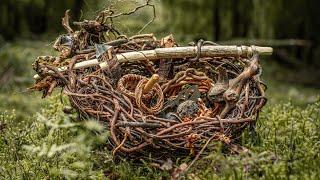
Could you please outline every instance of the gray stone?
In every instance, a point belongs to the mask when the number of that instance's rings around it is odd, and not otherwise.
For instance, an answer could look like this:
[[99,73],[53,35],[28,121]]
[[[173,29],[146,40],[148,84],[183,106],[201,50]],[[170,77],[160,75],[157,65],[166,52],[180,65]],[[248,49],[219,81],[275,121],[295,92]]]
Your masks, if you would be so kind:
[[178,106],[177,110],[177,114],[182,118],[187,117],[191,117],[196,115],[199,109],[199,107],[197,103],[195,101],[191,100],[186,100],[188,101],[185,101]]

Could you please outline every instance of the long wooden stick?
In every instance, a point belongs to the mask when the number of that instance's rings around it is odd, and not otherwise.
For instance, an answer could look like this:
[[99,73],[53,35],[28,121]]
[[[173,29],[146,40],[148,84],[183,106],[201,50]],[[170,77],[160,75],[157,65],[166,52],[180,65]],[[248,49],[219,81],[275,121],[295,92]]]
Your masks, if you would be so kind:
[[[186,58],[195,57],[198,53],[197,47],[193,46],[189,46],[185,47],[181,47],[161,48],[157,48],[153,50],[149,50],[132,52],[116,54],[117,60],[118,58],[119,63],[131,62],[149,60],[167,59],[169,58],[174,60],[180,58]],[[201,48],[200,57],[231,57],[229,56],[236,57],[251,57],[255,51],[261,55],[271,55],[274,50],[270,47],[248,46],[203,46]],[[74,69],[77,69],[91,67],[99,65],[101,69],[106,69],[108,66],[106,62],[99,62],[98,59],[93,59],[86,61],[80,62],[75,64]],[[67,67],[61,67],[57,70],[62,71],[67,70]],[[40,77],[37,73],[34,77],[35,79],[39,79]],[[55,73],[50,71],[49,71],[49,73]]]

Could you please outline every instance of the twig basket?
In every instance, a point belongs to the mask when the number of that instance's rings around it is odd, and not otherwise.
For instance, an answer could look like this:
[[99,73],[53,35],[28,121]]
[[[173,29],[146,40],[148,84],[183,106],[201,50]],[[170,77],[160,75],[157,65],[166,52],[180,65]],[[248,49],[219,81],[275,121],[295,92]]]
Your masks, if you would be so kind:
[[[81,30],[75,32],[68,27],[69,34],[60,36],[54,46],[60,53],[60,57],[40,56],[34,64],[36,84],[31,88],[45,92],[44,96],[50,94],[55,87],[62,87],[64,94],[68,96],[72,107],[84,118],[94,118],[104,123],[110,131],[110,136],[108,145],[114,153],[136,155],[155,153],[175,155],[193,153],[200,151],[208,141],[220,141],[226,144],[235,143],[245,128],[256,123],[260,110],[266,104],[265,92],[266,86],[260,81],[261,69],[259,62],[259,55],[267,55],[272,53],[272,49],[267,47],[243,46],[221,46],[209,41],[200,41],[185,47],[180,47],[174,40],[172,35],[158,40],[151,34],[141,34],[128,38],[124,36],[114,40],[101,39],[100,34],[89,32],[84,25]],[[66,22],[69,18],[63,18],[64,26],[69,26]],[[90,26],[98,26],[91,22]]]

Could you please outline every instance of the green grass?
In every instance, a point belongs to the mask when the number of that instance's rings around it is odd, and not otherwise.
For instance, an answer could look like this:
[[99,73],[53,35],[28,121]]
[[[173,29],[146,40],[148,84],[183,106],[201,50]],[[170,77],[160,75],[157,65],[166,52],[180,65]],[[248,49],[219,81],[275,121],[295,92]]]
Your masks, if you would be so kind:
[[[170,177],[171,171],[162,171],[152,167],[148,162],[142,163],[113,159],[110,152],[106,148],[105,141],[109,134],[103,126],[94,120],[79,122],[74,121],[76,115],[65,115],[62,111],[63,105],[57,92],[48,99],[41,100],[41,93],[34,93],[26,92],[26,87],[31,85],[30,79],[32,75],[31,64],[36,56],[52,52],[43,46],[48,43],[38,42],[23,42],[10,44],[0,49],[1,67],[5,67],[9,64],[14,68],[14,72],[5,84],[1,84],[0,95],[0,124],[6,123],[6,128],[0,131],[0,179],[105,179],[110,178],[133,179],[166,179]],[[254,132],[247,132],[243,134],[241,145],[250,149],[251,153],[236,155],[226,154],[223,145],[215,151],[196,162],[186,174],[191,179],[288,179],[317,179],[320,174],[320,120],[320,101],[317,97],[320,93],[318,89],[304,87],[275,79],[273,75],[275,70],[281,70],[272,64],[262,63],[265,70],[263,78],[269,87],[267,94],[269,101],[261,114]],[[185,161],[191,162],[187,159],[179,159],[174,164],[175,168]]]
[[16,113],[18,119],[24,119],[38,111],[45,100],[41,100],[41,96],[40,93],[31,92],[26,88],[31,87],[33,81],[32,77],[34,73],[32,69],[32,64],[38,55],[39,56],[45,54],[54,54],[53,50],[49,47],[50,42],[30,41],[20,41],[15,43],[6,43],[0,46],[0,90],[0,111],[10,110],[15,109]]

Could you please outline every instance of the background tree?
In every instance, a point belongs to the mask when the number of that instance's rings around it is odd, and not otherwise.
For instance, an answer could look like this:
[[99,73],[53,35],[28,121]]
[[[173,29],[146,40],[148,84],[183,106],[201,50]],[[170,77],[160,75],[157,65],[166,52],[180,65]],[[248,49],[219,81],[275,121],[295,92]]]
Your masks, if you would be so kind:
[[[320,56],[320,37],[318,33],[320,30],[320,15],[316,6],[317,0],[307,0],[303,1],[297,0],[228,0],[224,1],[218,0],[212,0],[208,1],[204,0],[161,0],[155,0],[152,2],[157,4],[158,13],[157,22],[153,27],[148,30],[157,33],[172,32],[178,40],[187,42],[202,38],[217,41],[228,41],[236,39],[262,39],[266,40],[275,39],[303,39],[311,42],[311,46],[305,42],[298,44],[300,46],[288,47],[292,42],[277,48],[275,54],[280,63],[284,64],[291,67],[301,67],[301,65],[313,65],[320,66],[320,62],[316,58]],[[105,8],[111,4],[118,10],[124,10],[132,8],[138,3],[143,3],[143,0],[136,1],[130,0],[125,1],[105,0],[57,0],[53,1],[49,0],[1,0],[0,7],[0,35],[6,40],[12,40],[20,37],[33,38],[43,34],[53,34],[62,31],[60,21],[66,9],[71,9],[71,12],[73,20],[90,16],[94,16],[98,9]],[[131,20],[123,18],[122,22],[118,24],[126,34],[136,33],[139,29],[146,21],[150,17],[151,11],[147,10],[141,12]],[[269,44],[278,46],[277,42],[272,44],[272,41],[267,41]]]

